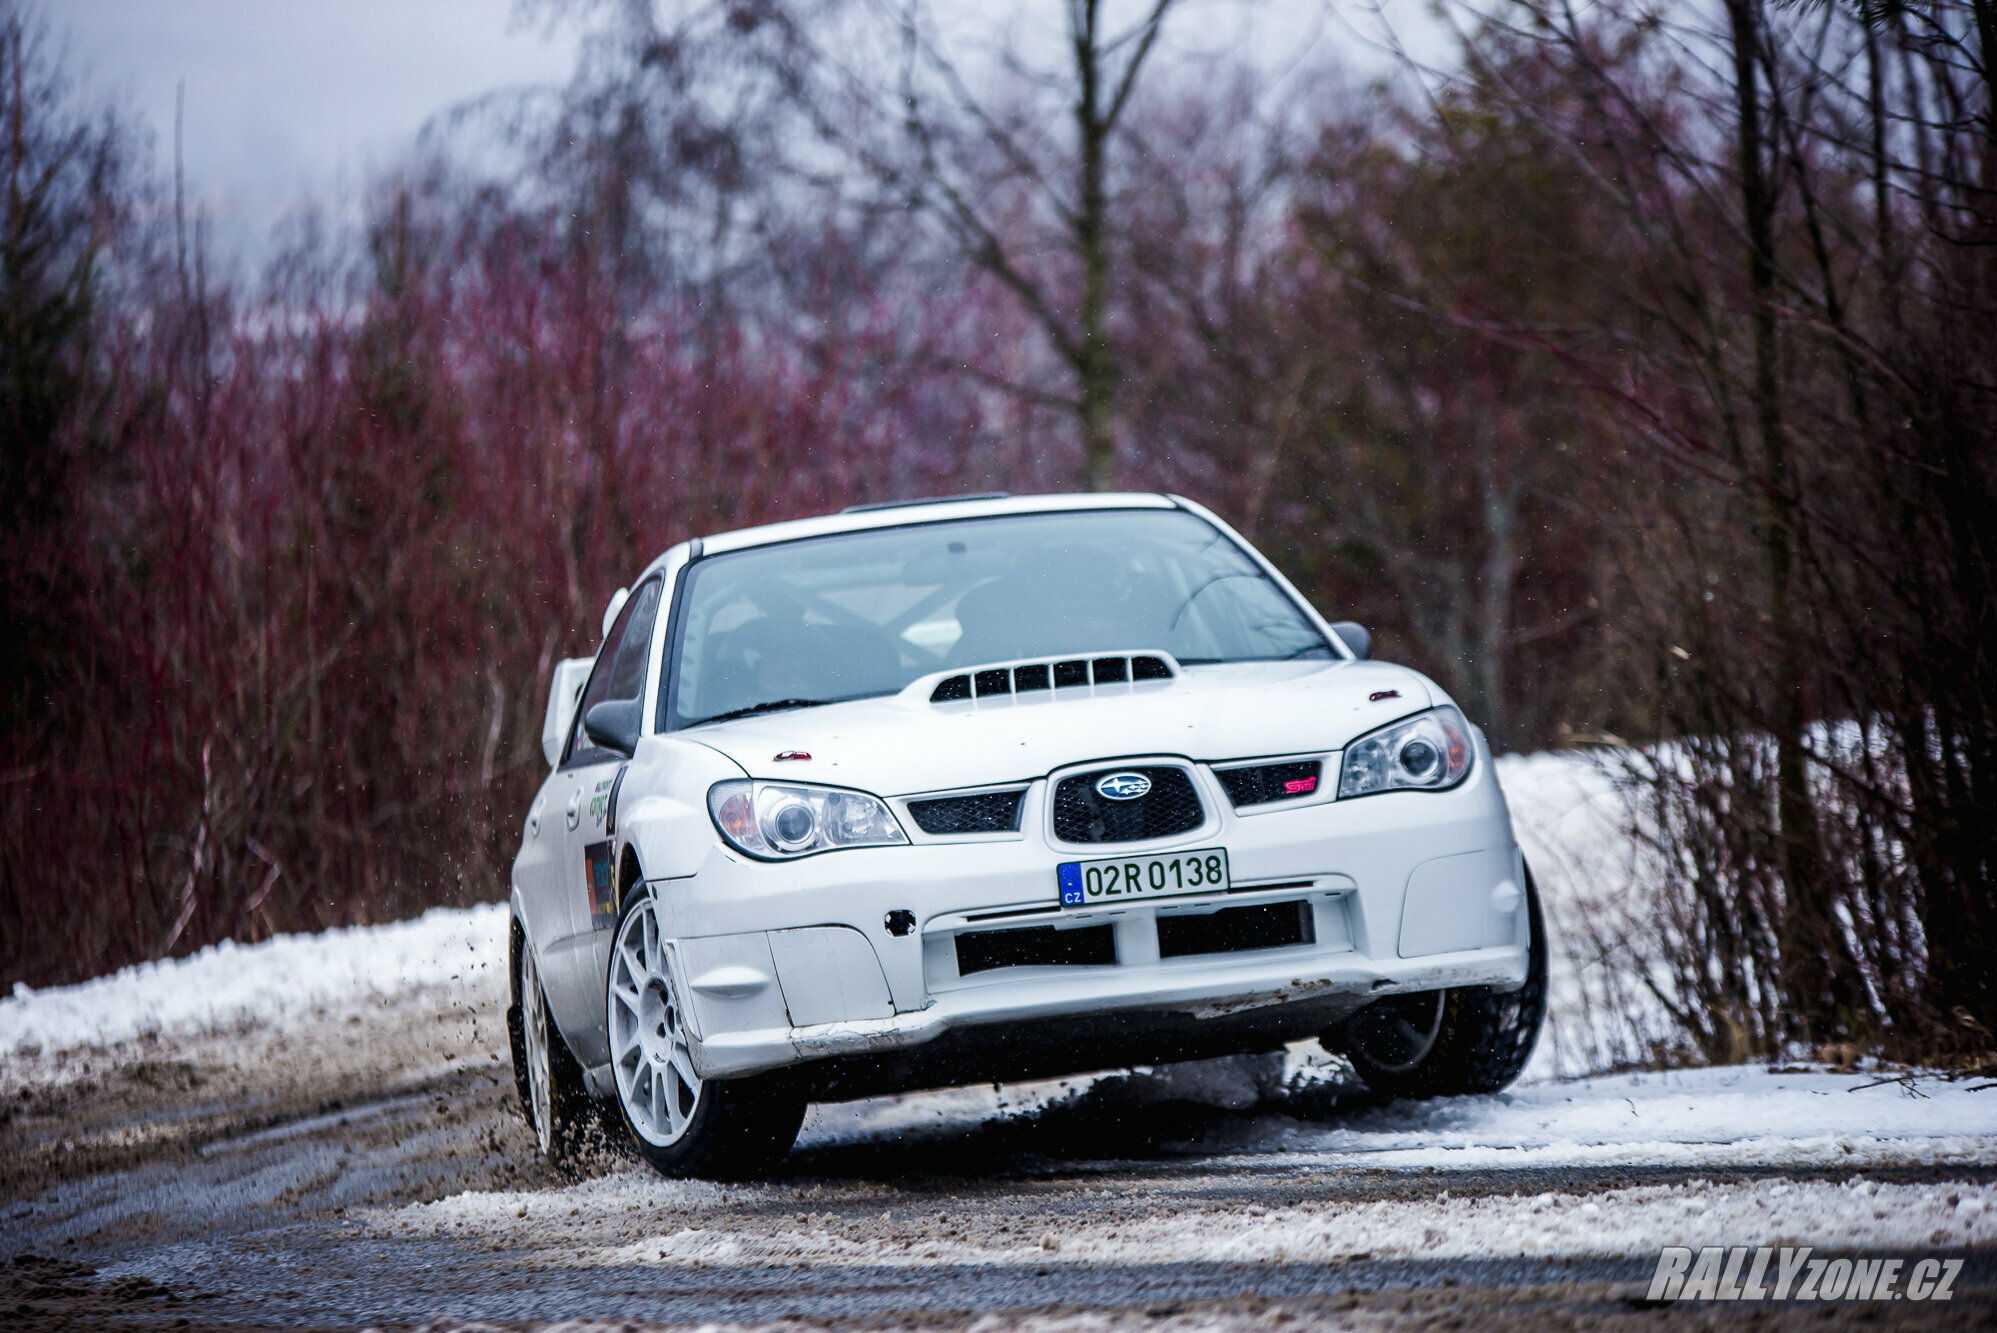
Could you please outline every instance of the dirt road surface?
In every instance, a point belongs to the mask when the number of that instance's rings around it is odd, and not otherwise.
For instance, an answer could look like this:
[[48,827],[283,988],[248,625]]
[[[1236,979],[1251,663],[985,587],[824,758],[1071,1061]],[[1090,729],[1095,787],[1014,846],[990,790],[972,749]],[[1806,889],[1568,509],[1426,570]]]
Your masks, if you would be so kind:
[[[1464,1327],[1549,1329],[1730,1325],[1751,1314],[1762,1326],[1988,1327],[1997,1295],[1997,1156],[1980,1147],[1807,1144],[1781,1161],[1688,1146],[1660,1161],[1522,1153],[1516,1168],[1473,1153],[1458,1167],[1363,1146],[1380,1126],[1424,1126],[1334,1078],[1278,1085],[1226,1066],[1189,1079],[1113,1076],[1084,1087],[989,1088],[816,1110],[782,1176],[748,1186],[663,1181],[611,1150],[574,1180],[541,1163],[516,1108],[497,985],[417,988],[276,1032],[246,1021],[226,1031],[0,1059],[0,1327],[19,1329],[732,1326],[1078,1330]],[[1865,1253],[1932,1253],[1966,1260],[1949,1303],[1646,1304],[1654,1246],[1592,1244],[1594,1234],[1687,1235],[1690,1243],[1776,1244],[1813,1235],[1832,1217]],[[1319,1150],[1343,1128],[1342,1152]]]

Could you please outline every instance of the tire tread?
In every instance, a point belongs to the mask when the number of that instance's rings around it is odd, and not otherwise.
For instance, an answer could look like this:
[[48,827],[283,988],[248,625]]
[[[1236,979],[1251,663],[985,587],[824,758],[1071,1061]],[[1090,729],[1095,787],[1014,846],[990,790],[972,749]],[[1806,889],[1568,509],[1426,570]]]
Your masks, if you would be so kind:
[[1529,870],[1526,875],[1529,922],[1529,959],[1527,979],[1519,989],[1503,993],[1485,985],[1448,990],[1435,1043],[1417,1068],[1391,1072],[1373,1064],[1356,1044],[1340,1041],[1361,1078],[1377,1093],[1419,1099],[1442,1096],[1487,1095],[1506,1089],[1526,1067],[1544,1022],[1547,976],[1545,929],[1537,890]]

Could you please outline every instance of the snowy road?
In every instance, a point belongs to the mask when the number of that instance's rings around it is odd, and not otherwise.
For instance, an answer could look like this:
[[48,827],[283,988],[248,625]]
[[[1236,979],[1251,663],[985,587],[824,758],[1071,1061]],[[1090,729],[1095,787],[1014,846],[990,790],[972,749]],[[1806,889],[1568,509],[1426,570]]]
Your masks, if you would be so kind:
[[[532,1158],[502,1053],[500,995],[472,918],[438,918],[408,956],[379,985],[327,981],[315,997],[258,1022],[152,1011],[140,980],[8,1002],[0,1061],[0,1235],[10,1327],[298,1325],[322,1327],[606,1317],[668,1323],[852,1320],[938,1326],[1265,1328],[1293,1320],[1348,1327],[1656,1323],[1661,1313],[1632,1306],[1662,1244],[1810,1244],[1824,1253],[1938,1253],[1969,1259],[1950,1306],[1783,1306],[1775,1318],[1973,1326],[1989,1316],[1997,1267],[1997,1092],[1966,1082],[1756,1069],[1696,1070],[1524,1085],[1503,1097],[1417,1105],[1369,1100],[1305,1047],[1293,1053],[1286,1087],[1237,1064],[816,1108],[785,1177],[755,1186],[665,1182],[613,1155],[582,1182],[561,1182]],[[228,951],[221,974],[240,987],[266,962],[313,989],[279,950]],[[110,1044],[61,1046],[51,1012]],[[140,1036],[113,1030],[136,1009]]]

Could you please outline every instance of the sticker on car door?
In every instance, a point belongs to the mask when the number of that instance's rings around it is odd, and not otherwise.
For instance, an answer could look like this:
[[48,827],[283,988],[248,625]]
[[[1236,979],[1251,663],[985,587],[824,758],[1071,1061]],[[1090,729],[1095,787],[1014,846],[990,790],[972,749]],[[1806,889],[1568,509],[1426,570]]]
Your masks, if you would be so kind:
[[614,926],[618,912],[618,908],[613,859],[614,843],[605,840],[584,845],[585,874],[592,930],[607,930]]

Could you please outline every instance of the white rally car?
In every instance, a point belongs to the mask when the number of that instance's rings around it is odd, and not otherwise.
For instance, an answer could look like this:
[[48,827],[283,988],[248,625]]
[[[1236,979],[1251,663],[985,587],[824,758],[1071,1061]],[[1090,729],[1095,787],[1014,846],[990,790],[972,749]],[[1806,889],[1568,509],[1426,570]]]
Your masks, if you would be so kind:
[[1316,1035],[1383,1093],[1418,1095],[1497,1091],[1519,1074],[1542,1023],[1546,965],[1538,905],[1483,738],[1429,678],[1368,659],[1365,630],[1327,623],[1257,551],[1197,503],[1155,494],[919,501],[736,532],[673,546],[611,602],[598,655],[557,669],[542,740],[553,770],[532,804],[512,872],[512,1041],[522,1097],[545,1152],[559,1160],[602,1111],[662,1173],[729,1176],[767,1168],[790,1148],[807,1102],[1261,1051]]

